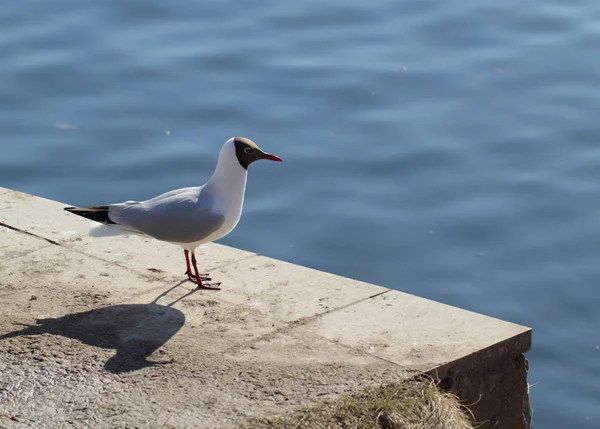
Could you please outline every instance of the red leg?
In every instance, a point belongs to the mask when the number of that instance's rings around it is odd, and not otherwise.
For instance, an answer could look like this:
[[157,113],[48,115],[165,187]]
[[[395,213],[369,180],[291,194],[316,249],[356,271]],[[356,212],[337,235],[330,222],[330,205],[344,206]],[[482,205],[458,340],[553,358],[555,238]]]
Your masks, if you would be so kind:
[[[187,269],[185,274],[187,275],[189,280],[193,283],[197,283],[196,278],[196,277],[192,272],[189,259],[189,252],[188,250],[184,250],[185,257],[186,261],[186,265]],[[210,281],[211,279],[208,274],[200,274],[200,279],[206,281]]]
[[[204,285],[202,284],[202,280],[198,270],[197,263],[195,256],[195,254],[192,250],[192,262],[194,269],[195,273],[196,283],[197,284],[199,289],[216,290],[220,290],[220,288],[216,287],[212,287],[208,285]],[[215,286],[218,286],[222,283],[215,283]]]
[[194,283],[195,283],[195,280],[193,279],[193,275],[191,271],[190,263],[189,258],[189,252],[188,250],[184,250],[185,257],[186,261],[186,268],[187,266],[186,273],[185,273],[188,277],[188,279]]

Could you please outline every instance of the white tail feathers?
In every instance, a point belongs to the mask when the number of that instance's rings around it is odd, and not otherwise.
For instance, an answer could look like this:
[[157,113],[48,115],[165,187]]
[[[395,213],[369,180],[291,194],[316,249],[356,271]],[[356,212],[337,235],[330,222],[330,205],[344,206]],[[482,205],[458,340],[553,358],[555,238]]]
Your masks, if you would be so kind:
[[110,226],[94,222],[90,227],[89,236],[98,238],[103,237],[108,237],[122,235],[137,234],[137,232],[127,230],[118,226]]

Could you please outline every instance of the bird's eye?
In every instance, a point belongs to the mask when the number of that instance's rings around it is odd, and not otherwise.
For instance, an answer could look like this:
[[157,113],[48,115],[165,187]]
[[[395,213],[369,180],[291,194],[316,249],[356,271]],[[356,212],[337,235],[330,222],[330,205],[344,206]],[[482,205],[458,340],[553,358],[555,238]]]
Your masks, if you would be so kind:
[[247,146],[244,150],[244,152],[248,154],[252,152],[253,150],[252,148],[248,147]]

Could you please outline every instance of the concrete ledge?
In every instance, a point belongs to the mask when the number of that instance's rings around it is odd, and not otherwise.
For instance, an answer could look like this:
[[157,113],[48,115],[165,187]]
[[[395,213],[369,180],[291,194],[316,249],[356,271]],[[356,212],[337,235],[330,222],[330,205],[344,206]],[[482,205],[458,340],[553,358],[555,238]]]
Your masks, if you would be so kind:
[[97,239],[87,237],[89,222],[62,211],[64,204],[0,188],[0,303],[3,307],[0,323],[0,426],[36,426],[52,418],[58,425],[109,427],[122,426],[213,427],[235,427],[253,417],[286,413],[322,399],[427,372],[470,403],[479,402],[473,409],[479,421],[490,421],[488,428],[524,428],[527,378],[522,356],[531,346],[531,329],[388,289],[302,267],[217,244],[204,245],[198,253],[199,264],[217,281],[223,282],[223,291],[195,291],[184,279],[183,255],[178,247],[136,237]]

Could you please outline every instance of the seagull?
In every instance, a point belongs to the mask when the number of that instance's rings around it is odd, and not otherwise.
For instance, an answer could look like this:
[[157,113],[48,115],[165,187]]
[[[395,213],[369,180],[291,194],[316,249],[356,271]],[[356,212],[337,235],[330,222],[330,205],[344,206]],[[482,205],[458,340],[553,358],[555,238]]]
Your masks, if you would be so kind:
[[[199,274],[195,252],[199,245],[217,240],[227,235],[235,228],[241,216],[247,179],[247,169],[250,164],[261,159],[282,162],[281,158],[263,151],[250,139],[243,137],[234,137],[227,140],[221,148],[214,173],[203,186],[189,187],[173,190],[144,201],[128,201],[121,203],[84,207],[64,207],[66,211],[94,221],[90,228],[89,235],[93,237],[105,237],[119,235],[140,235],[175,244],[183,248],[186,261],[186,275],[199,289],[220,290],[218,284],[203,283],[211,280],[207,274]],[[190,253],[194,272],[192,272],[190,262]]]

